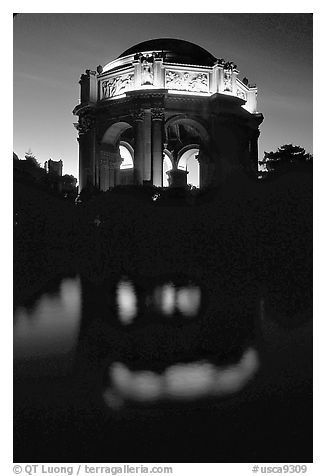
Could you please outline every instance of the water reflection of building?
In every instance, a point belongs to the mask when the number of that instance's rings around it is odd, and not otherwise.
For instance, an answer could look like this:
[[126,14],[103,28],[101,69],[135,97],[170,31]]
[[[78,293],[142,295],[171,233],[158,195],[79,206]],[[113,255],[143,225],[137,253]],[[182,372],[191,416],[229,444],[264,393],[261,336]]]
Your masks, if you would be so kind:
[[79,182],[81,191],[87,184],[106,190],[119,184],[152,184],[156,186],[183,186],[188,183],[202,187],[218,184],[233,172],[243,170],[249,173],[257,174],[257,162],[259,127],[264,117],[257,111],[257,89],[246,80],[242,81],[238,78],[239,71],[234,63],[215,58],[203,48],[185,41],[172,39],[155,39],[132,47],[104,67],[98,66],[97,71],[87,70],[81,77],[81,102],[73,111],[79,118],[75,125],[79,133]]
[[[94,284],[82,278],[82,290],[83,300],[78,361],[84,361],[82,355],[92,351],[92,361],[97,362],[92,343],[98,342],[96,350],[105,364],[105,381],[104,398],[106,403],[113,408],[129,401],[144,402],[153,402],[170,399],[179,401],[210,397],[215,398],[238,392],[254,377],[260,364],[254,341],[254,317],[252,313],[234,314],[234,310],[227,304],[225,309],[216,290],[207,294],[200,285],[183,278],[134,281],[125,277],[114,282],[110,281]],[[93,321],[96,304],[96,326]],[[102,366],[93,372],[104,370]],[[90,350],[84,344],[89,342]],[[96,336],[100,336],[100,344]]]

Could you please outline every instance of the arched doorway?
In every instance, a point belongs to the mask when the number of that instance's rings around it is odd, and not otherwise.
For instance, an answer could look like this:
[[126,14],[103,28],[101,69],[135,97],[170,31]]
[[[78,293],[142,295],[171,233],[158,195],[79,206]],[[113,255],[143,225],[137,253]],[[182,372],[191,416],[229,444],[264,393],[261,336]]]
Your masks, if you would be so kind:
[[120,156],[122,160],[120,167],[120,185],[132,185],[134,182],[134,152],[132,148],[128,143],[120,141],[119,148]]
[[187,177],[187,184],[194,186],[199,189],[200,185],[200,166],[198,161],[196,157],[199,153],[199,148],[195,147],[188,149],[182,153],[182,150],[178,163],[178,169],[182,170],[186,170],[188,172]]
[[133,157],[131,151],[126,146],[126,145],[120,143],[119,148],[120,154],[122,161],[121,165],[120,166],[120,170],[132,169],[134,166]]
[[100,153],[98,168],[98,181],[100,189],[101,190],[105,191],[117,185],[133,183],[133,151],[131,146],[123,140],[127,134],[132,135],[132,126],[126,122],[118,122],[111,125],[105,132],[101,140]]
[[126,142],[120,141],[119,148],[120,156],[122,160],[120,167],[120,185],[129,185],[133,184],[134,164],[133,154],[133,150],[131,146]]
[[169,185],[167,171],[171,170],[173,167],[173,165],[171,159],[167,153],[165,151],[163,154],[163,178],[162,183],[163,181],[163,187],[168,187]]

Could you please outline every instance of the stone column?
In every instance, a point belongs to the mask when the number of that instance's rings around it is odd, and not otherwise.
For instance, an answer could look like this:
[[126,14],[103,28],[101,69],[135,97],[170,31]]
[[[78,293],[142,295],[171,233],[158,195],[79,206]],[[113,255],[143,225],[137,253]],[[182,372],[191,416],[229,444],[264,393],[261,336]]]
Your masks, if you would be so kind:
[[81,86],[81,104],[89,104],[90,102],[95,103],[97,100],[97,76],[96,71],[86,70],[84,75],[82,73],[79,83]]
[[261,132],[257,129],[253,133],[249,142],[249,156],[250,164],[254,173],[258,173],[258,140],[260,133]]
[[116,154],[115,163],[114,177],[115,185],[120,185],[120,168],[122,161],[122,160],[119,149],[118,147]]
[[134,123],[135,137],[134,160],[134,184],[139,185],[143,184],[144,157],[144,133],[143,129],[144,123],[144,111],[140,110],[134,114]]
[[76,126],[79,132],[79,136],[78,140],[79,144],[79,193],[85,188],[87,184],[95,185],[95,176],[96,154],[96,140],[94,124],[95,124],[95,118],[91,116],[83,116],[79,118],[79,122]]
[[144,158],[143,162],[144,166],[143,171],[143,181],[148,184],[152,182],[152,162],[151,157],[152,153],[151,149],[151,145],[152,140],[151,135],[151,114],[150,110],[144,110],[144,121],[143,125],[144,143]]
[[196,158],[199,164],[199,188],[202,188],[206,186],[209,180],[209,168],[208,159],[205,155],[201,149],[197,154]]
[[163,62],[163,58],[161,57],[155,57],[154,60],[153,68],[154,72],[154,86],[163,89],[165,85],[164,76]]
[[109,154],[108,160],[109,176],[109,188],[113,188],[115,185],[115,154]]
[[101,154],[101,145],[99,141],[97,139],[96,141],[96,145],[95,164],[95,185],[99,190],[100,188],[100,172]]
[[109,181],[110,173],[109,164],[109,160],[107,154],[104,152],[101,153],[100,164],[100,178],[99,176],[100,189],[101,191],[105,191],[109,189],[110,184]]
[[106,190],[120,184],[120,166],[122,161],[119,150],[113,151],[103,151],[101,161],[102,168],[101,169],[101,176],[102,178],[101,183],[101,190]]
[[152,169],[153,185],[155,186],[162,187],[163,181],[163,134],[162,132],[164,116],[164,112],[163,108],[152,109]]
[[198,160],[200,165],[200,188],[210,187],[214,182],[214,178],[218,174],[219,176],[219,158],[216,153],[214,158],[210,155],[204,150],[199,152]]
[[140,59],[137,54],[133,62],[134,70],[134,85],[135,89],[139,89],[141,85],[141,64]]
[[219,63],[218,59],[213,67],[212,73],[211,73],[209,85],[210,85],[210,91],[213,95],[214,94],[220,91],[221,87],[221,73],[222,67]]

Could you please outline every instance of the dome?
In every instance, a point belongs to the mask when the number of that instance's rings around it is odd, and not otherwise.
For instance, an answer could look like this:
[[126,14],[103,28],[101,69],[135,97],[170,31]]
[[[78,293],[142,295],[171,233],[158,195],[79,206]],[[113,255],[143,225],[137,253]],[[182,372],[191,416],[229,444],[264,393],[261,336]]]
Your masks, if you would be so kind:
[[216,60],[216,58],[205,49],[193,43],[183,40],[168,38],[162,38],[158,39],[155,39],[143,42],[131,47],[122,53],[119,58],[138,53],[143,53],[153,51],[165,51],[165,61],[174,63],[199,65],[204,66],[213,66]]

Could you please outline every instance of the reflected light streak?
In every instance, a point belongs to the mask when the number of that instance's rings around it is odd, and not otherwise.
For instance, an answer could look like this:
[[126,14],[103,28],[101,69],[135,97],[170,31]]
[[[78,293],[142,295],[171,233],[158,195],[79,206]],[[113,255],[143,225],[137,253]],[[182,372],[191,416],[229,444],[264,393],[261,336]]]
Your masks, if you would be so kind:
[[169,283],[162,286],[157,287],[154,292],[154,302],[158,310],[169,317],[177,310],[183,315],[187,317],[193,317],[198,313],[201,300],[201,292],[199,286],[185,286],[177,289],[173,283]]
[[194,286],[187,287],[183,287],[178,290],[176,296],[176,306],[180,312],[184,315],[188,317],[193,317],[198,313],[201,299],[201,293],[199,288]]
[[175,286],[171,283],[169,283],[155,289],[154,296],[154,301],[157,308],[164,314],[169,316],[173,314],[175,310]]
[[32,357],[48,356],[53,354],[60,355],[73,351],[76,345],[78,336],[81,308],[81,288],[79,278],[67,278],[62,281],[59,294],[54,296],[46,294],[43,295],[33,310],[32,316],[22,307],[18,308],[16,312],[16,319],[14,327],[14,341],[15,357],[18,358],[27,356]]
[[207,361],[201,361],[190,363],[178,363],[167,368],[162,375],[151,371],[130,371],[124,363],[117,362],[112,365],[109,370],[110,385],[105,391],[103,397],[109,407],[114,408],[113,402],[120,402],[119,407],[126,400],[141,402],[153,402],[164,399],[183,400],[189,400],[212,396],[222,396],[237,392],[242,389],[245,385],[254,375],[258,369],[259,363],[257,351],[252,348],[248,348],[238,363],[230,366],[219,367]]
[[137,314],[137,299],[134,287],[130,281],[125,280],[121,280],[118,285],[117,290],[117,301],[118,315],[121,322],[126,325],[130,324],[135,318]]

